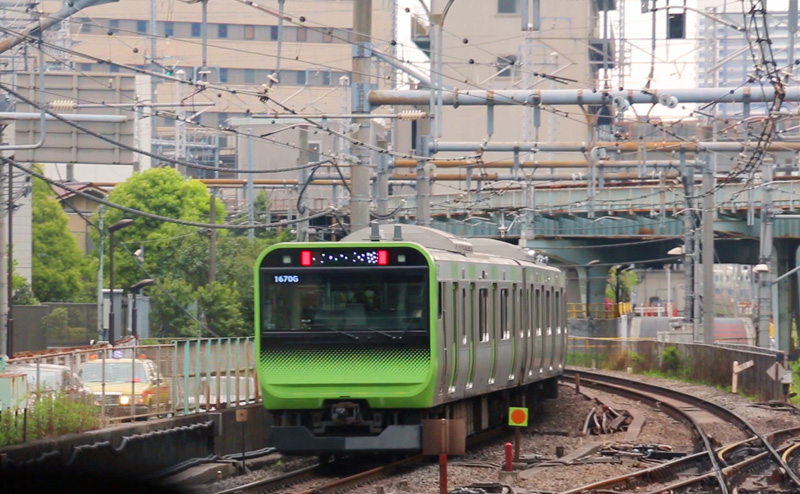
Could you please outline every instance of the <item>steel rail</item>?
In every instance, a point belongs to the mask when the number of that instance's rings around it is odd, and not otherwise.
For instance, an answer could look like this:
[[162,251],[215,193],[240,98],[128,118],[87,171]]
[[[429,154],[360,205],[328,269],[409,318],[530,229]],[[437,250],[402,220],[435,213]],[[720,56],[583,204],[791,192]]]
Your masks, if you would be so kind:
[[[751,441],[755,438],[763,445],[774,462],[780,465],[796,489],[800,487],[800,481],[770,441],[763,435],[757,432],[753,426],[743,418],[727,408],[691,395],[663,387],[603,374],[581,370],[569,369],[564,372],[565,377],[581,375],[581,381],[590,383],[596,386],[608,387],[616,393],[631,394],[652,402],[653,398],[646,395],[640,395],[635,390],[654,392],[678,400],[687,402],[707,411],[728,422],[733,423],[753,438],[745,441]],[[724,479],[725,475],[714,452],[701,428],[697,424],[696,429],[707,445],[706,450],[714,467],[714,474],[720,483],[723,492],[728,492]],[[665,402],[660,402],[660,407],[669,406]],[[587,378],[582,376],[592,376]],[[581,491],[576,489],[576,493]]]

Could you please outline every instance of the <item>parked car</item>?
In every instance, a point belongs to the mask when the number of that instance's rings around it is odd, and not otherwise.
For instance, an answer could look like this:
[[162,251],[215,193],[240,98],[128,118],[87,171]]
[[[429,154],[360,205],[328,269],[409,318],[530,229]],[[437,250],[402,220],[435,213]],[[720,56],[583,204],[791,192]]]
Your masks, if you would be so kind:
[[48,395],[52,396],[58,393],[62,393],[75,400],[89,400],[92,396],[92,391],[68,366],[52,364],[38,364],[27,363],[23,364],[11,364],[6,367],[5,374],[20,374],[25,375],[29,394],[29,403],[41,396]]
[[106,415],[113,417],[139,416],[158,413],[168,413],[171,409],[170,387],[167,380],[159,374],[156,364],[152,360],[146,359],[117,358],[102,360],[91,360],[83,364],[80,370],[80,377],[92,391],[96,405],[104,407]]

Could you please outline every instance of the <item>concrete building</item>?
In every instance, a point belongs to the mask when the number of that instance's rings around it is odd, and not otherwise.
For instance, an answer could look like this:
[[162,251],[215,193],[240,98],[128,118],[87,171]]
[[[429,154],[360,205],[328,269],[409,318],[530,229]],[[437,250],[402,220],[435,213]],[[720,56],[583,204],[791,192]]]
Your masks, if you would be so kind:
[[[598,71],[603,65],[602,27],[598,26],[600,2],[588,0],[569,0],[562,2],[540,2],[540,24],[535,31],[532,2],[528,0],[493,0],[478,2],[455,2],[447,13],[442,34],[442,64],[444,85],[465,92],[475,89],[595,89],[598,85]],[[489,122],[486,107],[445,108],[441,138],[445,141],[528,141],[539,142],[592,140],[595,108],[564,107],[559,109],[543,107],[536,117],[532,108],[500,106],[494,110],[493,122]],[[415,23],[412,38],[421,48],[430,50],[430,32],[419,19],[410,19]],[[556,159],[551,153],[520,153],[522,160],[547,160]],[[609,36],[605,59],[609,69],[614,67],[614,44]],[[484,161],[513,158],[507,153],[485,153]],[[442,8],[446,2],[434,0],[432,12]],[[617,2],[609,0],[608,7],[614,9]],[[524,12],[528,12],[528,21],[523,20]],[[571,159],[559,154],[557,159]]]
[[[198,125],[186,125],[186,156],[202,164],[236,167],[236,136],[217,130],[222,126],[227,127],[232,119],[256,113],[283,112],[284,105],[300,113],[337,113],[341,111],[343,93],[350,89],[339,87],[340,77],[350,75],[352,51],[352,2],[347,0],[295,0],[287,2],[280,43],[276,5],[260,9],[238,2],[207,2],[207,42],[204,71],[202,39],[202,2],[120,0],[116,3],[91,7],[74,15],[68,25],[69,41],[61,41],[78,51],[101,59],[146,69],[195,81],[203,80],[231,88],[232,92],[212,90],[155,79],[155,96],[151,99],[161,105],[176,104],[172,107],[161,106],[158,110],[163,117],[155,117],[154,151],[169,156],[175,156],[176,121],[167,116],[179,114],[194,118]],[[80,74],[100,78],[106,73],[128,72],[123,68],[74,55],[62,58],[66,65],[51,64],[53,69],[70,69]],[[374,0],[372,23],[376,42],[389,46],[391,27],[391,0]],[[43,0],[40,7],[47,15],[62,8],[62,0]],[[74,180],[98,180],[97,172],[76,167]],[[151,36],[151,5],[156,9],[155,37]],[[188,169],[189,175],[211,178],[212,173]],[[145,104],[151,100],[145,83],[139,99]],[[253,92],[262,92],[271,85],[267,99],[259,99]],[[141,157],[141,168],[151,167],[150,158]],[[377,68],[373,74],[375,83],[384,77]],[[289,141],[278,135],[275,140],[285,144]]]

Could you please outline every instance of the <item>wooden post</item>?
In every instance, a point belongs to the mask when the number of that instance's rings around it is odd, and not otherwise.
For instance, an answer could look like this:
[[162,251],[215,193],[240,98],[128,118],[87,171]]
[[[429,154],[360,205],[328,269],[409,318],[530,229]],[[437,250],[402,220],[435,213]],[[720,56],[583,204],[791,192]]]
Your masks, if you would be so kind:
[[448,490],[447,467],[448,434],[448,425],[446,419],[441,419],[441,448],[439,457],[440,471],[440,494],[447,494]]

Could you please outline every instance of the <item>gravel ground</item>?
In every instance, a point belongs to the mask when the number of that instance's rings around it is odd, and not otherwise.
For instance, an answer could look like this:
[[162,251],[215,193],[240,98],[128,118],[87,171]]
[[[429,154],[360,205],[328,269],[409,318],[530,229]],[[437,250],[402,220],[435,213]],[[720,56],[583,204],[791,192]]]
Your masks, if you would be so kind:
[[[633,472],[653,465],[632,458],[616,459],[604,459],[597,454],[590,456],[596,461],[608,461],[588,464],[544,466],[545,460],[556,459],[556,447],[563,447],[566,456],[591,443],[625,449],[636,444],[650,444],[681,452],[690,452],[692,448],[692,434],[686,427],[659,410],[638,402],[592,390],[600,400],[618,410],[625,410],[644,417],[644,426],[635,441],[625,440],[625,433],[583,437],[581,433],[585,419],[596,402],[576,393],[571,387],[561,386],[559,399],[547,401],[540,416],[532,418],[530,428],[522,434],[521,456],[542,460],[543,465],[524,471],[516,484],[516,492],[559,492],[608,478]],[[670,387],[714,402],[733,410],[748,421],[761,433],[800,425],[800,417],[787,411],[760,408],[742,397],[711,388],[656,378],[626,374],[625,377]],[[482,482],[497,482],[499,469],[503,461],[503,445],[506,441],[513,442],[513,434],[472,451],[462,458],[452,458],[448,473],[450,489]],[[359,494],[374,494],[379,486],[388,494],[399,493],[438,493],[439,466],[432,463],[412,470],[406,474],[380,483],[370,484],[352,492]],[[204,487],[200,492],[206,494],[254,481],[265,476],[272,476],[307,463],[309,459],[294,459],[252,472],[245,476],[225,480]],[[742,435],[732,427],[712,427],[708,432],[722,444],[741,439]],[[601,371],[610,374],[623,374],[610,371]]]

